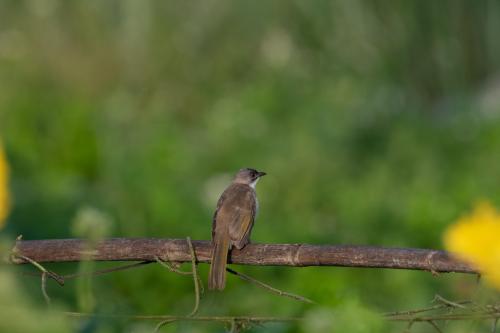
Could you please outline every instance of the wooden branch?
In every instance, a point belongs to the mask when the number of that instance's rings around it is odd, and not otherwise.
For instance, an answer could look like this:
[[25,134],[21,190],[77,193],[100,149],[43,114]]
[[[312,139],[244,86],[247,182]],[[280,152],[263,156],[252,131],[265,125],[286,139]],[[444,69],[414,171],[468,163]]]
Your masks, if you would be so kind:
[[[478,273],[475,269],[462,262],[456,260],[443,251],[420,249],[371,247],[367,246],[290,244],[250,244],[241,250],[233,249],[228,259],[229,263],[247,265],[288,266],[300,267],[305,266],[335,266],[402,269],[424,270],[432,272],[445,272]],[[138,239],[116,238],[101,241],[95,250],[89,252],[83,240],[77,239],[33,240],[18,240],[13,251],[21,256],[12,255],[11,262],[18,264],[28,263],[22,255],[37,262],[70,262],[79,261],[85,258],[100,261],[154,261],[158,258],[167,258],[171,262],[191,262],[191,255],[188,243],[183,239],[160,239],[146,238]],[[210,263],[211,241],[192,241],[198,262]]]

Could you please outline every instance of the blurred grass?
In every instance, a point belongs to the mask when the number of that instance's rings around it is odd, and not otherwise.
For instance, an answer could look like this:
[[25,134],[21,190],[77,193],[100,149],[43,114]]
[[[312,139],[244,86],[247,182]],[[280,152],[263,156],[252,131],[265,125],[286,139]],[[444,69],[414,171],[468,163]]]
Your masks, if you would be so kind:
[[[0,129],[11,167],[14,205],[5,232],[11,239],[22,233],[26,239],[71,237],[71,222],[81,207],[92,206],[110,215],[115,222],[110,237],[186,237],[208,240],[216,199],[236,169],[249,166],[264,170],[269,174],[258,186],[261,210],[252,237],[254,242],[350,243],[388,246],[440,248],[443,229],[478,199],[485,198],[500,204],[498,165],[500,161],[500,45],[497,34],[500,28],[500,1],[380,2],[350,1],[278,1],[263,3],[220,0],[201,2],[108,1],[102,2],[33,0],[0,2]],[[375,311],[425,306],[437,292],[451,299],[469,297],[475,293],[474,277],[445,275],[436,278],[427,273],[335,268],[301,268],[245,267],[239,269],[280,288],[308,296],[327,307],[353,309],[354,300]],[[188,313],[192,300],[192,282],[153,266],[97,278],[93,286],[99,308],[134,313]],[[275,297],[230,277],[227,290],[222,294],[207,294],[202,302],[203,313],[297,315],[314,311],[288,300]],[[69,308],[76,308],[74,295],[56,288],[49,293]],[[295,327],[273,326],[273,331],[307,331],[314,326]],[[164,331],[204,329],[184,323]],[[103,324],[94,329],[120,331],[123,327]],[[35,289],[30,295],[42,305],[42,298]],[[28,290],[39,282],[22,280]]]

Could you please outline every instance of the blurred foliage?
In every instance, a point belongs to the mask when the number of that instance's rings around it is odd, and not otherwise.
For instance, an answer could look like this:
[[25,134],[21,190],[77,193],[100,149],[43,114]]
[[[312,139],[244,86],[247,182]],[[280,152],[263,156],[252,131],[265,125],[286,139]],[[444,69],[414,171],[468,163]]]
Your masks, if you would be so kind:
[[112,223],[110,217],[96,209],[89,207],[81,207],[78,211],[73,221],[72,226],[74,236],[81,238],[86,240],[86,254],[82,255],[83,259],[79,264],[78,274],[82,277],[78,277],[76,288],[78,303],[78,307],[79,311],[86,313],[94,312],[96,304],[92,286],[93,278],[92,274],[96,262],[89,260],[91,257],[90,253],[95,252],[95,249],[99,242],[106,237]]
[[[252,238],[254,242],[294,242],[440,248],[441,232],[478,198],[487,197],[495,204],[500,203],[500,76],[500,1],[492,1],[283,1],[259,2],[212,0],[201,2],[137,1],[130,0],[98,2],[45,0],[0,1],[0,130],[11,167],[11,189],[15,202],[5,232],[12,240],[20,233],[27,239],[71,237],[71,221],[81,207],[90,206],[109,214],[114,222],[109,237],[170,237],[202,239],[210,238],[211,217],[217,198],[235,171],[242,167],[254,167],[269,172],[257,188],[261,209]],[[380,311],[426,306],[437,292],[449,299],[469,298],[477,291],[475,277],[459,275],[432,276],[424,272],[314,267],[297,269],[278,267],[239,267],[242,271],[282,289],[315,299],[325,312],[340,313],[362,326],[364,309]],[[142,314],[184,314],[190,311],[193,293],[191,280],[168,272],[157,265],[95,278],[92,285],[99,311]],[[241,314],[287,316],[313,313],[316,309],[272,295],[231,277],[224,293],[205,293],[201,306],[202,314]],[[77,306],[72,282],[61,288],[49,283],[49,293],[72,310]],[[85,328],[88,332],[143,330],[125,323],[98,322]],[[37,281],[26,277],[20,281],[32,299],[44,306]],[[313,323],[300,326],[280,325],[252,330],[284,332],[309,331]],[[213,326],[185,323],[166,326],[165,331],[204,331]],[[58,272],[76,270],[68,264],[49,267]],[[206,265],[200,265],[202,277],[207,275]],[[400,332],[403,327],[391,324],[390,328]]]

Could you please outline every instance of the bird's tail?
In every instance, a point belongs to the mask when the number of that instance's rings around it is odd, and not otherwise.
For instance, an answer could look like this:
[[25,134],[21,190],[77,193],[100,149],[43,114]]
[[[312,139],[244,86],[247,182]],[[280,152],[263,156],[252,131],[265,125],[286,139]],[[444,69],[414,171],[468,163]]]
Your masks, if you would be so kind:
[[208,288],[212,290],[223,290],[225,286],[227,257],[228,256],[229,244],[230,241],[228,236],[222,236],[214,239],[213,244],[212,257],[210,269],[209,274],[208,284]]

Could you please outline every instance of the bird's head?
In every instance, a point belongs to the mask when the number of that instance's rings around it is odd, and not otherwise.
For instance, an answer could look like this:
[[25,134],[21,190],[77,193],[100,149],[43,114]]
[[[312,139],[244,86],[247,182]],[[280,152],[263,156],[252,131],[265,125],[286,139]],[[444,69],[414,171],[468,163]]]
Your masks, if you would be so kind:
[[250,168],[244,168],[239,170],[235,177],[233,182],[238,183],[245,184],[250,186],[254,188],[260,177],[261,177],[267,174],[266,173],[261,171],[258,171],[254,169]]

